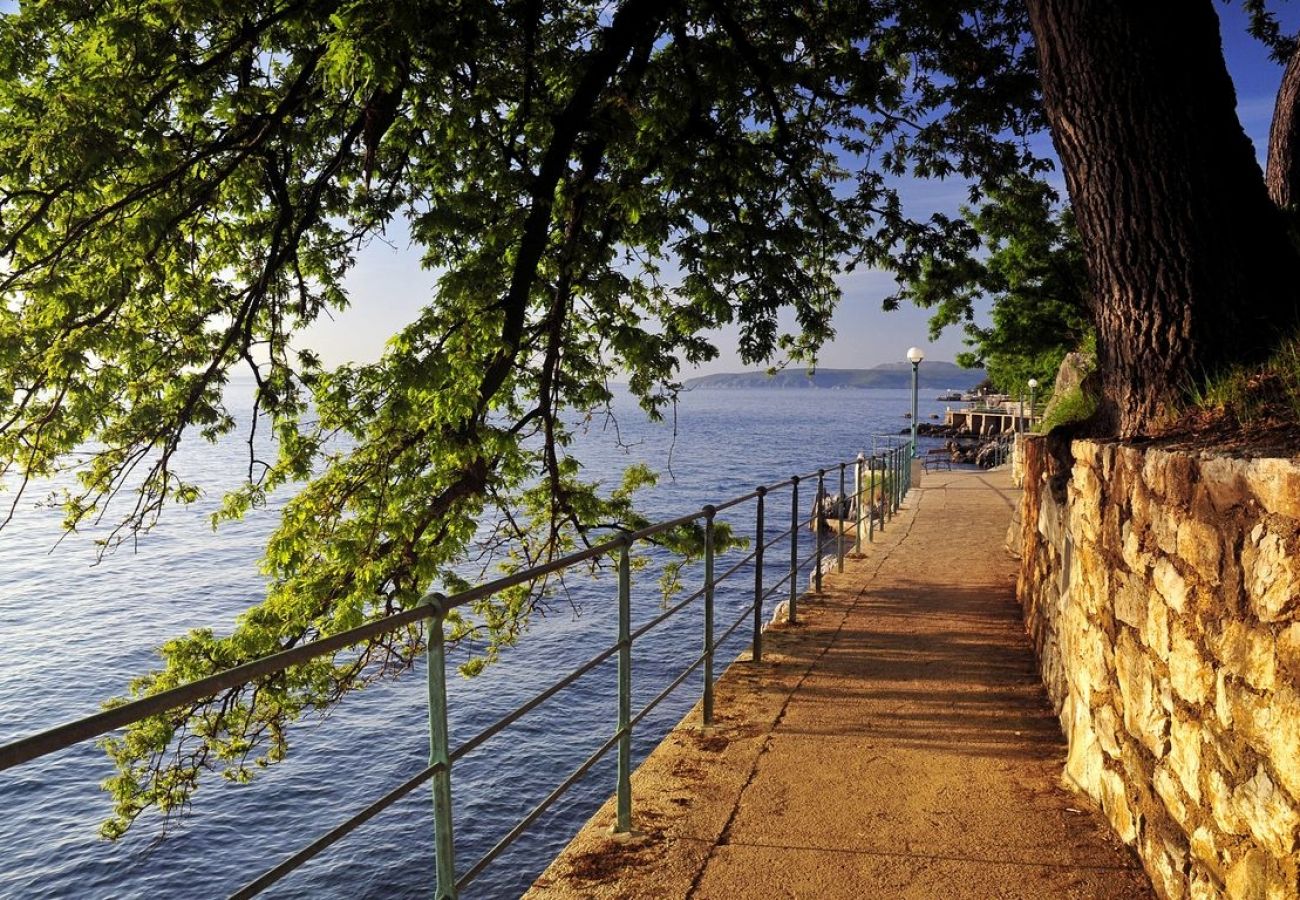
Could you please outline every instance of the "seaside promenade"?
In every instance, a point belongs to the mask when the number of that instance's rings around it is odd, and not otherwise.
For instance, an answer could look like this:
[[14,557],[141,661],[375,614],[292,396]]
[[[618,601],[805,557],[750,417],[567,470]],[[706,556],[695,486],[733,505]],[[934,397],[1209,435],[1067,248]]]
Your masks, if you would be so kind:
[[900,513],[860,558],[847,558],[844,573],[827,575],[822,593],[802,600],[799,625],[771,625],[757,666],[744,653],[717,683],[716,725],[702,731],[697,707],[634,773],[633,835],[612,836],[613,802],[602,808],[533,886],[528,898],[724,898],[767,897],[1120,898],[1153,896],[1143,870],[1087,801],[1060,785],[1065,743],[1037,675],[1014,595],[1014,564],[1003,544],[1018,495],[1003,471],[931,473],[910,493]]

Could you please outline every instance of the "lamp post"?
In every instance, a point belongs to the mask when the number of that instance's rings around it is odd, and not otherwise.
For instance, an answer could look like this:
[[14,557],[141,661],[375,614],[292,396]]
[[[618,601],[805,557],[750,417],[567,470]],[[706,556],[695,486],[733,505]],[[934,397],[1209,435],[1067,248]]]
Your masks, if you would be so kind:
[[1033,427],[1032,419],[1035,411],[1035,400],[1036,390],[1040,384],[1034,377],[1028,380],[1028,386],[1030,390],[1030,404],[1028,425],[1031,431]]
[[910,347],[907,352],[907,358],[911,363],[912,371],[911,437],[913,458],[917,458],[919,454],[917,448],[918,385],[919,371],[919,366],[924,357],[923,351],[917,347]]

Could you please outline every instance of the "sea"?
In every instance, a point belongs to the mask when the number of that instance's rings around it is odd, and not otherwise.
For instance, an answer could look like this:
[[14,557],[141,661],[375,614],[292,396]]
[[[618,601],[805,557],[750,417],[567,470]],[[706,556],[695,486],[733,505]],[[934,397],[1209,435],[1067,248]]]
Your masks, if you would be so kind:
[[[426,766],[428,750],[425,672],[416,670],[349,696],[326,716],[306,719],[291,729],[289,758],[241,785],[208,775],[186,814],[167,823],[148,812],[116,843],[97,836],[111,803],[99,786],[113,769],[93,740],[0,774],[0,898],[196,898],[228,895]],[[213,530],[209,518],[224,490],[238,484],[248,462],[242,435],[213,445],[195,441],[180,463],[205,489],[198,503],[167,509],[157,528],[99,560],[92,531],[63,536],[58,511],[40,503],[50,486],[38,484],[0,533],[0,744],[88,714],[158,662],[157,647],[196,626],[222,631],[264,591],[257,564],[280,503]],[[630,463],[646,463],[660,473],[660,482],[640,495],[641,508],[658,521],[826,466],[828,491],[838,491],[838,463],[900,442],[911,391],[858,389],[687,390],[665,422],[650,423],[628,393],[618,391],[611,416],[592,415],[571,450],[590,477],[612,486]],[[616,668],[611,659],[455,764],[452,783],[457,870],[467,870],[613,733],[616,720]],[[473,679],[452,675],[448,689],[451,744],[457,746],[617,640],[616,579],[577,575],[500,661]],[[409,795],[267,891],[266,896],[357,899],[428,897],[434,886],[433,811],[427,785]],[[467,887],[462,897],[517,898],[615,789],[612,751]],[[653,698],[701,653],[702,613],[697,601],[637,641],[633,650],[634,711]],[[636,726],[632,740],[635,766],[698,701],[702,684],[698,671]],[[789,546],[789,490],[768,496],[766,515],[768,585],[789,572]],[[717,630],[734,622],[753,597],[753,569],[746,565],[717,588]],[[659,615],[665,607],[653,568],[633,574],[633,628]],[[753,629],[744,622],[718,650],[718,673],[748,646]],[[753,502],[729,510],[725,517],[740,535],[754,535]],[[920,392],[920,422],[944,410],[933,389]],[[232,407],[246,408],[251,387],[232,383]],[[816,551],[810,530],[798,530],[800,560]],[[699,587],[700,567],[683,572],[684,597]],[[748,551],[736,550],[718,560],[719,574]],[[813,489],[804,483],[799,514],[808,516]],[[808,585],[810,562],[797,575],[801,589]],[[763,616],[787,591],[778,587]]]

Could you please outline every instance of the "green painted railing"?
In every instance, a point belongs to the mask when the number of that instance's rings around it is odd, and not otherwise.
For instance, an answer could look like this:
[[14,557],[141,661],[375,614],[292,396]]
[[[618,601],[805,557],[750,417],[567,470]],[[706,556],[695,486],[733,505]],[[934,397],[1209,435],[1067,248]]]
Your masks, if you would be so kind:
[[[633,728],[695,672],[703,666],[702,724],[712,725],[714,714],[714,652],[752,615],[753,629],[751,661],[761,663],[764,604],[783,588],[788,590],[787,618],[796,622],[799,570],[814,560],[814,590],[821,592],[823,552],[829,542],[819,526],[820,509],[804,519],[799,509],[799,485],[816,477],[818,504],[824,495],[826,472],[837,468],[841,497],[845,496],[846,470],[853,466],[856,516],[853,547],[860,552],[865,528],[868,542],[894,517],[910,485],[913,448],[910,440],[774,484],[682,516],[629,533],[552,562],[491,581],[449,597],[434,592],[414,608],[208,676],[185,685],[115,707],[0,746],[0,770],[15,767],[162,712],[178,708],[255,679],[426,620],[430,754],[427,767],[230,895],[249,898],[263,891],[423,784],[431,782],[435,830],[436,898],[454,898],[610,750],[617,746],[616,832],[628,832],[632,828],[631,743]],[[452,609],[594,558],[618,556],[618,641],[452,750],[447,717],[445,618]],[[618,661],[618,710],[616,731],[472,866],[457,875],[452,814],[452,771],[456,762],[616,654]],[[630,547],[664,531],[703,519],[705,528],[703,587],[632,631]],[[637,639],[698,600],[703,602],[703,652],[639,712],[632,713],[631,649]],[[754,549],[715,579],[714,526],[717,513],[754,501]],[[716,586],[751,562],[755,563],[753,599],[721,634],[715,637],[714,604]],[[791,492],[790,528],[767,540],[764,523],[767,495],[789,487]],[[773,586],[764,585],[764,551],[789,538],[789,571]],[[814,525],[817,537],[812,555],[800,560],[798,553],[799,530]],[[846,540],[838,528],[834,544],[837,570],[843,572]]]

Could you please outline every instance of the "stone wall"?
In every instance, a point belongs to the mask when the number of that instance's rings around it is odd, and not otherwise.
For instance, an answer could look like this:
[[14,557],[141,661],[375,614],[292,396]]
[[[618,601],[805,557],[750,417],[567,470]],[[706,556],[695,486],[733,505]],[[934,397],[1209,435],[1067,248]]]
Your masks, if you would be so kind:
[[1100,804],[1121,838],[1137,849],[1160,895],[1172,898],[1279,898],[1300,896],[1297,831],[1300,826],[1300,463],[1282,459],[1243,459],[1076,441],[1067,462],[1054,461],[1041,437],[1024,441],[1020,598],[1046,685],[1069,741],[1065,778]]

